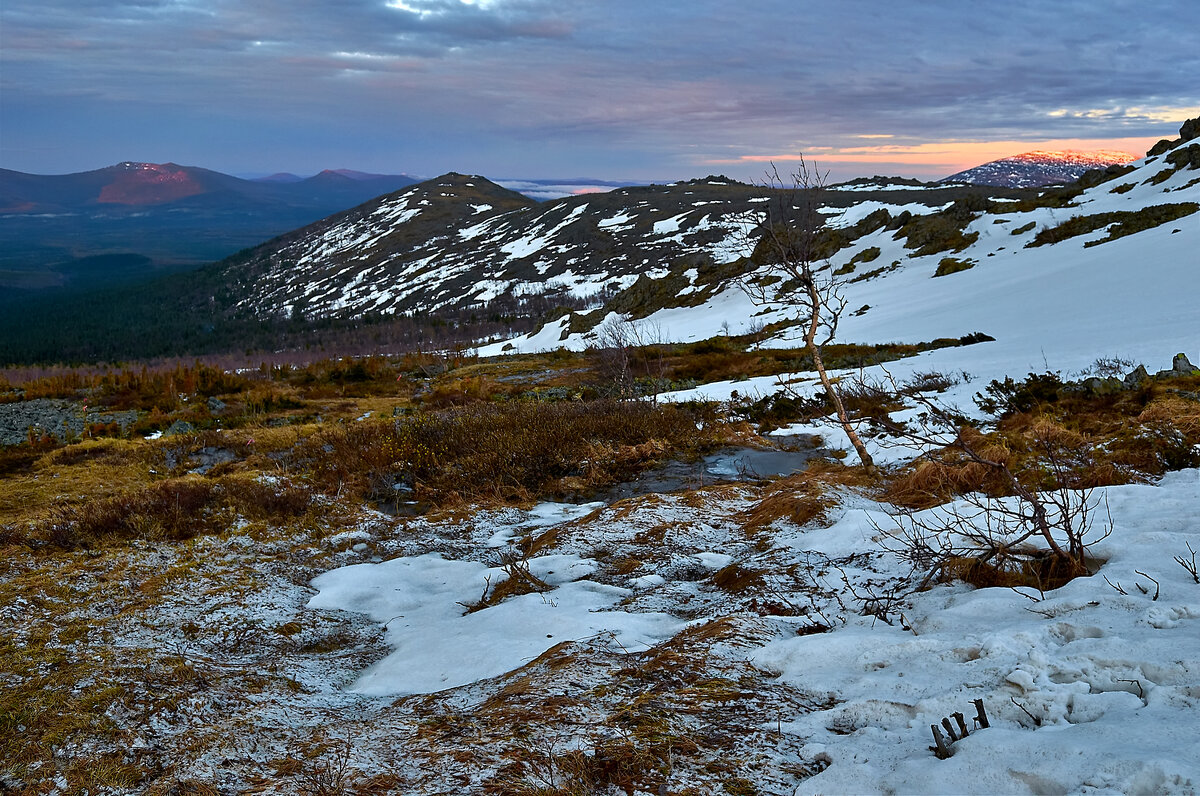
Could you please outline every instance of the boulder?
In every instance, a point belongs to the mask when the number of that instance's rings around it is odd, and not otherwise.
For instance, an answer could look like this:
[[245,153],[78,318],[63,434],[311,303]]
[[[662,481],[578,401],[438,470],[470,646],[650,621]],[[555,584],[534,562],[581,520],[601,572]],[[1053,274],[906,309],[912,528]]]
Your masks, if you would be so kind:
[[1146,152],[1147,157],[1153,157],[1169,151],[1179,142],[1178,139],[1161,139]]
[[196,430],[190,422],[180,420],[176,420],[163,432],[163,436],[167,437],[192,433]]
[[1181,141],[1185,142],[1193,139],[1200,138],[1200,117],[1186,120],[1179,130]]
[[1092,377],[1085,380],[1082,386],[1090,393],[1094,395],[1111,395],[1120,392],[1125,386],[1122,382],[1114,378],[1106,378]]
[[1199,369],[1190,361],[1185,353],[1179,353],[1174,356],[1172,364],[1172,371],[1180,375],[1191,375]]
[[1182,144],[1200,137],[1200,117],[1184,121],[1179,131],[1180,137],[1176,139],[1161,139],[1147,151],[1147,156],[1150,157],[1162,154]]
[[1125,376],[1123,382],[1126,389],[1135,389],[1143,385],[1150,378],[1149,374],[1144,366],[1139,364],[1137,368]]

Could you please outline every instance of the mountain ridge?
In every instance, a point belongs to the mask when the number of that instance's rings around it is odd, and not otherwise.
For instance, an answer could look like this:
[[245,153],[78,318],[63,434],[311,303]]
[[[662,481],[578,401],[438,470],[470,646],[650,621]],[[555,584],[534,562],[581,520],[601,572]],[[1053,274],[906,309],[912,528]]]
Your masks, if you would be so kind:
[[1136,160],[1137,156],[1127,152],[1112,150],[1081,151],[1077,150],[1032,150],[985,163],[943,178],[940,182],[964,182],[972,184],[1008,187],[1041,187],[1051,185],[1068,184],[1078,179],[1087,171],[1115,166],[1124,166]]

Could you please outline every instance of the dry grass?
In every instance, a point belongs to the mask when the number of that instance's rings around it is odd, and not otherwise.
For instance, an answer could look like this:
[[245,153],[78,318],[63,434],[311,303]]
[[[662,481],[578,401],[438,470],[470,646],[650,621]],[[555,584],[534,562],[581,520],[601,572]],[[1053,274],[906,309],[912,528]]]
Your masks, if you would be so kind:
[[415,415],[397,420],[372,420],[323,429],[302,443],[295,457],[318,490],[326,493],[378,498],[388,496],[394,484],[405,483],[421,498],[442,506],[481,501],[520,502],[580,485],[594,489],[614,482],[673,452],[685,455],[715,441],[716,431],[698,432],[693,417],[679,408],[601,401],[595,402],[485,404]]
[[1090,574],[1082,563],[1068,561],[1044,552],[1033,552],[1028,555],[1014,556],[1000,562],[989,562],[969,557],[950,558],[941,569],[941,578],[944,582],[961,581],[978,588],[998,587],[1003,588],[1027,587],[1043,591],[1059,588],[1077,577]]
[[835,491],[839,489],[865,489],[874,485],[873,480],[858,467],[848,467],[832,462],[814,459],[804,471],[776,480],[764,487],[761,497],[753,507],[740,515],[743,528],[750,534],[759,533],[779,521],[785,520],[799,526],[826,522],[825,511],[836,503]]
[[154,480],[148,464],[151,458],[149,446],[134,441],[105,439],[89,441],[39,454],[30,462],[27,471],[4,476],[0,497],[0,525],[28,521],[55,504],[76,504],[109,498],[128,490],[142,488]]
[[285,483],[268,484],[248,476],[228,476],[213,480],[190,476],[157,482],[143,488],[79,504],[59,506],[34,527],[29,541],[66,550],[113,542],[137,539],[151,541],[178,541],[199,535],[225,532],[238,517],[269,518],[274,521],[301,516],[310,508],[311,499],[307,490]]
[[764,571],[745,567],[736,563],[732,563],[713,573],[712,579],[715,586],[730,594],[739,595],[753,589],[760,589],[763,584]]

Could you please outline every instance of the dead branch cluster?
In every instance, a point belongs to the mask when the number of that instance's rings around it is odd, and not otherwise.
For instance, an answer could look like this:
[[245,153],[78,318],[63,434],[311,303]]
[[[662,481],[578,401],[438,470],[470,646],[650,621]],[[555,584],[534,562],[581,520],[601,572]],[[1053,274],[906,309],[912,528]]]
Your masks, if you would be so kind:
[[[1031,448],[1026,457],[1011,457],[1002,449],[989,447],[985,437],[963,416],[927,394],[911,391],[906,394],[923,410],[917,423],[901,424],[885,419],[889,431],[906,443],[928,451],[916,466],[936,466],[927,459],[934,451],[940,457],[952,456],[958,465],[974,469],[978,483],[990,485],[994,493],[982,489],[961,494],[958,499],[922,510],[902,508],[896,516],[896,528],[880,533],[892,551],[923,574],[922,587],[939,578],[954,576],[983,585],[1029,585],[1041,589],[1054,587],[1088,571],[1088,549],[1111,533],[1112,522],[1105,497],[1090,488],[1083,488],[1078,474],[1090,464],[1090,451],[1084,445],[1070,444],[1048,432],[1033,431]],[[892,381],[892,388],[897,395],[904,388]]]

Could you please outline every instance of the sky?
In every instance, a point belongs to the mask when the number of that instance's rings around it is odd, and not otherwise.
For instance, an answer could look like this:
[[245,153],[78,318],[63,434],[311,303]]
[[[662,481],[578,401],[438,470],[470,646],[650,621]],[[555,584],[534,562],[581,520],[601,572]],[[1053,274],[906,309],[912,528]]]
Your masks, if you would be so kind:
[[967,0],[399,0],[6,0],[0,6],[0,167],[41,174],[80,172],[127,160],[195,165],[235,174],[312,173],[328,168],[433,176],[452,170],[498,178],[588,178],[650,182],[720,174],[753,181],[772,162],[786,172],[802,154],[835,180],[876,174],[936,178],[1006,155],[1037,149],[1118,149],[1138,154],[1200,112],[1200,3],[1190,0],[1014,0],[986,3]]

